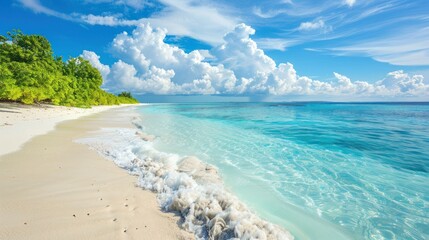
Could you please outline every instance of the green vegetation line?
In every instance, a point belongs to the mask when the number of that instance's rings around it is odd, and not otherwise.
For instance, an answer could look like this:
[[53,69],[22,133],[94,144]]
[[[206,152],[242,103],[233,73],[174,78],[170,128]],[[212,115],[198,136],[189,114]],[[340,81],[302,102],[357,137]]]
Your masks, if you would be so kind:
[[44,102],[59,105],[82,107],[88,107],[98,105],[113,105],[125,103],[137,103],[138,101],[128,92],[123,92],[117,96],[100,89],[103,80],[99,71],[95,68],[86,60],[80,57],[70,59],[64,62],[62,57],[54,57],[51,45],[47,39],[42,36],[36,35],[26,35],[18,31],[14,31],[4,36],[0,35],[0,100],[7,101],[15,101],[30,104]]

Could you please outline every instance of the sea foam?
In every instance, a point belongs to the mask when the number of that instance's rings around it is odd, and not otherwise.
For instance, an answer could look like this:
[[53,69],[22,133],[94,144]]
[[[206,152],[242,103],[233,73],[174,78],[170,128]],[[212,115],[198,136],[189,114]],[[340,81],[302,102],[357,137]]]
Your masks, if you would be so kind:
[[287,231],[276,225],[261,219],[225,188],[216,168],[211,165],[204,163],[194,156],[181,156],[156,150],[153,145],[154,136],[148,135],[143,132],[144,127],[139,124],[139,119],[135,118],[133,122],[137,128],[103,128],[92,137],[77,140],[77,142],[88,145],[105,157],[112,160],[120,167],[127,170],[132,174],[138,176],[138,185],[156,193],[159,203],[164,210],[179,213],[182,219],[180,225],[186,230],[194,233],[197,239],[293,239],[292,235]]

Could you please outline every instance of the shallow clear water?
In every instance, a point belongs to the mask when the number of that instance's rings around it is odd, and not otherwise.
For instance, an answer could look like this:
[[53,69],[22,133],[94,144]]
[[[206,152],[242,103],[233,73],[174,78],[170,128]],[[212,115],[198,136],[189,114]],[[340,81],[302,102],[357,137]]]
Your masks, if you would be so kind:
[[429,239],[429,104],[348,104],[314,103],[211,103],[207,104],[162,104],[139,107],[145,132],[158,136],[154,146],[158,150],[184,156],[193,155],[218,167],[227,188],[261,216],[290,230],[297,239],[335,239],[348,237],[352,239]]

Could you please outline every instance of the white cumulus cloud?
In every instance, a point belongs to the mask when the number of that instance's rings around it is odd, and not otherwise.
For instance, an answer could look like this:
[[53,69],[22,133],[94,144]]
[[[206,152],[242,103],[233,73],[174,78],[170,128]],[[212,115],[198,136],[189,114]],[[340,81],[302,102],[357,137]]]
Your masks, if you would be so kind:
[[[152,28],[149,23],[139,24],[136,29],[130,33],[124,32],[116,36],[111,43],[112,51],[119,60],[110,67],[102,64],[95,53],[85,50],[82,56],[90,61],[102,74],[106,81],[105,87],[118,90],[127,90],[139,93],[170,94],[239,94],[250,95],[255,94],[285,96],[283,95],[342,96],[368,97],[377,96],[429,96],[429,85],[425,84],[423,76],[419,75],[410,75],[402,71],[396,71],[387,74],[386,78],[374,83],[370,83],[363,81],[353,81],[349,78],[338,73],[334,73],[335,81],[327,82],[312,79],[308,77],[299,75],[291,63],[277,63],[260,49],[257,44],[251,37],[256,31],[252,28],[244,24],[239,24],[231,31],[224,35],[223,43],[209,50],[195,50],[188,53],[178,47],[165,43],[167,30],[160,28]],[[206,61],[205,56],[209,56],[211,61]]]
[[110,72],[110,67],[107,65],[102,64],[100,61],[100,57],[95,53],[91,51],[84,50],[82,54],[81,53],[81,57],[89,61],[92,65],[93,66],[98,69],[101,74],[103,78],[103,79],[107,79],[108,76]]
[[386,78],[382,80],[377,82],[376,85],[383,86],[387,89],[390,94],[401,94],[406,93],[404,94],[418,95],[429,94],[429,85],[424,83],[424,77],[421,75],[410,75],[402,70],[398,70],[400,71],[396,71],[388,73]]

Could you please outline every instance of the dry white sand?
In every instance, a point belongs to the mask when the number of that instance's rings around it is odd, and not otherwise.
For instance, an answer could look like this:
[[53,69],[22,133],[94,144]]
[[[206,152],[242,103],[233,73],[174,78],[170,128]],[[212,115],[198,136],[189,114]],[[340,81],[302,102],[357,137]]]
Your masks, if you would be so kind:
[[[194,237],[180,229],[177,224],[180,218],[171,213],[165,213],[160,210],[154,193],[143,190],[135,186],[136,178],[127,173],[85,146],[72,142],[75,139],[87,136],[88,132],[102,127],[117,126],[123,127],[123,120],[116,111],[123,111],[127,109],[115,109],[58,124],[55,130],[43,135],[39,135],[22,145],[23,141],[36,134],[42,134],[54,128],[55,124],[65,119],[73,119],[90,113],[74,109],[64,108],[67,115],[57,112],[58,107],[24,108],[17,105],[3,106],[1,111],[21,112],[21,115],[1,119],[3,123],[14,124],[0,127],[1,152],[11,152],[9,147],[21,146],[20,150],[0,157],[0,239],[190,239]],[[17,139],[19,144],[11,143]],[[33,130],[42,126],[42,130]],[[28,116],[33,116],[30,121]]]
[[[58,106],[44,104],[38,105],[26,105],[14,103],[0,103],[0,156],[9,153],[19,150],[20,146],[35,136],[45,134],[53,130],[58,123],[67,120],[77,119],[77,118],[114,108],[123,107],[129,105],[97,106],[90,108],[81,108]],[[9,137],[13,135],[13,139]]]

